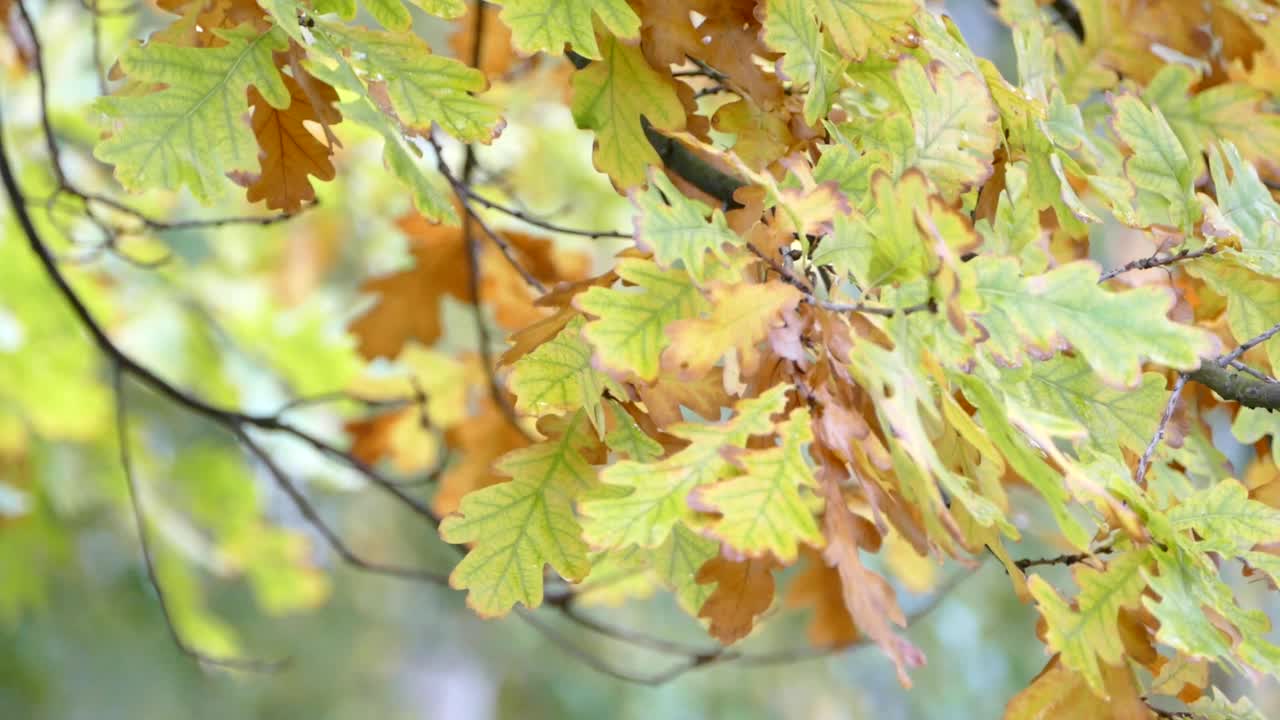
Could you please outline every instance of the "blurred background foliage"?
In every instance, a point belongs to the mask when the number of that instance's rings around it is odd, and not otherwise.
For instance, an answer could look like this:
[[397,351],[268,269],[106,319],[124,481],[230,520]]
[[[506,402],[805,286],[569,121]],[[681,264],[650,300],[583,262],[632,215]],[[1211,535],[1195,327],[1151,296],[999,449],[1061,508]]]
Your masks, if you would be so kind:
[[[119,460],[109,370],[32,258],[9,213],[0,209],[0,719],[167,720],[171,718],[367,719],[600,718],[995,718],[1047,659],[1031,631],[1037,614],[1016,600],[998,563],[983,564],[933,607],[930,592],[968,570],[936,567],[902,552],[885,555],[907,598],[906,611],[932,607],[908,633],[932,660],[913,674],[914,691],[899,688],[890,665],[874,649],[760,668],[729,664],[694,671],[655,689],[612,680],[571,657],[517,616],[496,623],[479,620],[449,590],[361,574],[340,563],[289,502],[220,429],[134,386],[128,390],[129,434],[157,563],[178,633],[207,653],[293,659],[282,673],[264,675],[208,670],[180,655],[170,638],[145,571]],[[348,389],[390,370],[364,367],[344,326],[369,302],[357,290],[363,279],[407,264],[406,238],[395,227],[410,201],[381,168],[379,139],[349,132],[335,182],[319,184],[319,205],[287,223],[128,234],[117,251],[104,250],[102,234],[67,196],[33,210],[99,318],[127,351],[174,382],[216,402],[273,414],[292,399]],[[479,154],[486,194],[525,204],[576,227],[629,227],[628,206],[590,166],[590,134],[576,130],[565,106],[538,102],[564,68],[544,67],[502,90],[510,110],[503,138]],[[284,468],[299,479],[333,526],[366,555],[444,569],[456,558],[419,520],[364,489],[359,480],[295,443],[261,438]],[[87,10],[76,2],[31,3],[50,71],[51,105],[69,175],[83,188],[110,194],[114,183],[88,152],[97,130],[84,108],[98,94]],[[34,78],[19,69],[14,45],[0,33],[1,102],[31,198],[47,198],[55,185],[38,131],[40,120]],[[703,639],[700,629],[664,598],[614,608],[590,608],[592,615],[673,638]],[[562,639],[628,668],[657,671],[675,660],[589,636],[550,613],[537,615]],[[981,0],[958,1],[948,8],[972,44],[1009,70],[1009,40]],[[233,198],[206,209],[187,197],[157,194],[128,200],[153,217],[190,219],[262,212]],[[298,406],[289,419],[336,442],[360,407],[338,403]],[[159,22],[145,12],[101,18],[103,63]],[[765,650],[801,645],[805,618],[784,610],[745,646]],[[445,349],[472,350],[478,338],[468,313],[456,306],[446,316]],[[447,48],[450,28],[419,15],[414,24],[435,48]],[[606,262],[616,246],[562,238],[556,241]],[[1280,695],[1268,685],[1251,690],[1263,711],[1280,712]],[[1019,520],[1029,538],[1054,524],[1029,514]],[[1237,678],[1221,680],[1233,696],[1248,684]],[[424,379],[448,369],[428,357]]]

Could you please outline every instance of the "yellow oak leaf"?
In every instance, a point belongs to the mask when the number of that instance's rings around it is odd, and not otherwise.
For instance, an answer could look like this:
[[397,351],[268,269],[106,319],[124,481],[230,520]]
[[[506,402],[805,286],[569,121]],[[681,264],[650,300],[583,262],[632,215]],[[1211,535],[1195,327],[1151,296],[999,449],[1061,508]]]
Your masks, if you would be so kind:
[[785,310],[793,310],[803,297],[798,289],[781,282],[771,282],[763,284],[719,285],[710,290],[712,309],[708,317],[677,321],[668,325],[666,332],[672,344],[663,353],[663,364],[676,370],[686,378],[702,377],[723,359],[735,363],[744,377],[753,375],[760,357],[755,345],[763,340]]
[[685,125],[685,112],[669,76],[664,77],[650,67],[639,49],[620,43],[611,36],[605,36],[601,48],[602,59],[574,73],[572,111],[578,126],[596,131],[596,147],[593,156],[596,169],[608,174],[617,188],[631,188],[645,184],[646,168],[661,161],[646,137],[641,122],[641,116],[659,130],[679,130]]

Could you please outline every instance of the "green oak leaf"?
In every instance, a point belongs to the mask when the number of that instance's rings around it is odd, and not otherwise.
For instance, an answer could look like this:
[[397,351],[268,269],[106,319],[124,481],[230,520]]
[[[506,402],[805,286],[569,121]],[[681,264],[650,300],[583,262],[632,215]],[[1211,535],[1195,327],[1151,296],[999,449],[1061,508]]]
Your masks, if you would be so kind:
[[543,569],[546,564],[569,580],[580,580],[590,569],[586,545],[573,510],[574,499],[595,484],[595,472],[579,452],[592,442],[584,413],[577,412],[559,436],[509,453],[499,460],[495,468],[512,479],[464,495],[458,513],[447,517],[440,525],[441,537],[452,544],[475,543],[450,576],[451,587],[468,590],[468,605],[484,616],[504,615],[518,602],[529,608],[539,607],[543,598]]
[[1145,373],[1139,386],[1128,390],[1119,390],[1106,386],[1083,359],[1058,356],[1045,362],[1030,363],[1027,372],[1009,371],[1002,373],[1003,387],[1009,395],[1018,399],[1024,406],[1072,420],[1087,430],[1084,444],[1120,458],[1122,448],[1139,454],[1143,452],[1156,428],[1166,403],[1166,384],[1163,374]]
[[422,166],[415,147],[407,143],[403,135],[394,127],[385,115],[370,105],[367,99],[359,99],[339,106],[345,119],[364,125],[381,135],[384,141],[383,162],[393,176],[403,183],[409,190],[417,210],[430,220],[455,225],[460,221],[449,197],[447,187],[437,175],[429,175]]
[[905,35],[908,31],[908,21],[923,9],[919,0],[814,0],[813,5],[826,33],[848,59],[861,60],[870,52],[892,49],[894,38]]
[[1247,489],[1237,480],[1225,478],[1187,498],[1167,512],[1168,519],[1174,531],[1195,532],[1194,546],[1203,551],[1212,551],[1227,556],[1232,556],[1257,544],[1280,540],[1280,510],[1249,498]]
[[1248,697],[1243,695],[1233,702],[1218,688],[1214,686],[1211,696],[1207,695],[1189,705],[1190,710],[1198,717],[1204,720],[1266,720],[1264,716],[1257,708]]
[[724,246],[741,246],[746,241],[730,228],[723,213],[719,208],[713,209],[679,192],[664,174],[654,171],[648,191],[634,194],[633,200],[639,210],[636,228],[637,244],[652,251],[658,264],[672,268],[678,261],[697,284],[708,280],[709,269],[705,258],[709,252],[718,261],[717,266],[730,264]]
[[[1280,207],[1258,175],[1257,169],[1243,159],[1235,146],[1227,141],[1209,148],[1209,166],[1219,211],[1227,226],[1218,230],[1239,237],[1240,251],[1227,247],[1220,251],[1228,255],[1239,264],[1270,277],[1280,277]],[[1206,234],[1212,221],[1205,220]]]
[[[1236,254],[1201,259],[1186,266],[1187,272],[1205,282],[1209,288],[1226,298],[1228,326],[1237,342],[1243,343],[1267,331],[1280,319],[1280,283],[1262,275],[1241,264]],[[1280,368],[1280,337],[1273,337],[1262,345],[1273,369]]]
[[667,458],[653,462],[624,461],[613,464],[602,473],[601,480],[606,486],[602,492],[581,502],[584,536],[594,547],[617,548],[633,545],[652,548],[664,543],[677,523],[693,521],[696,512],[687,505],[687,495],[696,488],[719,480],[733,466],[722,454],[726,448],[743,447],[751,436],[772,433],[774,426],[771,416],[784,409],[786,387],[779,384],[758,397],[739,401],[733,418],[713,425],[683,423],[669,428],[670,434],[690,442],[688,446]]
[[710,584],[701,584],[696,581],[697,572],[705,562],[718,555],[720,547],[718,542],[700,535],[684,525],[677,523],[668,537],[659,547],[650,551],[652,566],[663,581],[675,594],[678,603],[691,616],[695,617],[707,598],[713,590]]
[[576,317],[552,339],[518,360],[514,365],[509,380],[509,388],[516,397],[515,410],[537,416],[567,414],[582,409],[598,432],[604,433],[605,425],[603,393],[608,390],[616,397],[625,397],[626,393],[614,381],[594,367],[592,361],[592,348],[580,337],[584,322],[581,317]]
[[614,421],[614,428],[605,435],[605,444],[612,451],[621,453],[629,459],[644,462],[651,461],[661,456],[663,449],[661,445],[642,429],[635,420],[617,401],[609,400],[607,406]]
[[602,49],[602,59],[573,74],[571,110],[578,127],[596,131],[596,145],[593,159],[597,169],[608,174],[618,188],[632,188],[644,184],[647,166],[660,164],[660,159],[646,137],[642,124],[642,115],[655,129],[676,130],[684,126],[685,112],[671,81],[651,68],[638,48],[622,44],[612,37],[606,37]]
[[1148,108],[1138,97],[1122,96],[1114,100],[1113,125],[1118,135],[1134,152],[1124,164],[1126,175],[1138,190],[1137,209],[1144,223],[1165,225],[1187,230],[1200,218],[1200,207],[1194,192],[1193,166],[1186,151],[1158,108]]
[[1101,696],[1106,694],[1102,670],[1098,661],[1113,665],[1119,664],[1125,655],[1118,615],[1121,608],[1138,606],[1147,583],[1141,570],[1150,563],[1150,556],[1144,550],[1131,550],[1108,561],[1105,571],[1077,564],[1073,576],[1080,589],[1074,608],[1062,599],[1049,583],[1037,574],[1029,578],[1028,586],[1046,622],[1046,643],[1051,650],[1060,653],[1063,663],[1083,676],[1092,690]]
[[899,152],[908,158],[908,164],[923,171],[945,199],[950,200],[989,177],[992,171],[993,152],[1002,139],[998,114],[985,81],[978,73],[958,74],[937,61],[926,67],[917,62],[908,60],[901,63],[895,75],[902,95],[910,114],[914,137],[911,145]]
[[993,355],[1007,363],[1019,364],[1028,353],[1027,345],[1041,353],[1050,352],[1070,343],[1106,384],[1131,388],[1141,380],[1141,362],[1145,358],[1179,370],[1193,370],[1217,349],[1216,339],[1201,329],[1171,322],[1165,315],[1175,299],[1166,289],[1147,286],[1115,294],[1098,287],[1098,266],[1088,261],[1071,262],[1044,274],[1028,278],[1019,277],[1017,261],[1007,258],[979,258],[973,261],[978,278],[978,291],[987,309],[975,317],[990,334],[984,346]]
[[[372,18],[388,30],[403,31],[410,29],[412,22],[412,16],[401,0],[362,0],[360,4]],[[460,17],[466,13],[467,5],[463,0],[410,0],[429,14],[446,19],[452,19]],[[316,14],[323,15],[332,13],[348,21],[353,20],[357,14],[356,0],[315,0],[313,7]]]
[[[511,29],[513,42],[517,49],[526,54],[541,52],[560,54],[567,42],[577,54],[599,61],[603,56],[597,42],[592,15],[596,15],[607,29],[615,36],[622,38],[635,38],[639,33],[640,19],[624,0],[504,0],[500,17]],[[605,41],[606,46],[612,44],[612,39]],[[606,47],[604,51],[606,57],[610,49]]]
[[456,60],[432,54],[429,45],[412,33],[389,32],[325,23],[320,28],[334,44],[351,49],[351,64],[367,73],[367,80],[383,82],[393,109],[400,122],[412,131],[428,134],[434,124],[463,142],[490,142],[500,129],[500,118],[496,107],[472,94],[486,89],[487,83],[483,73]]
[[803,110],[805,122],[815,126],[827,112],[838,89],[838,81],[846,63],[825,50],[823,40],[813,16],[814,7],[804,0],[767,0],[763,36],[766,44],[784,54],[780,70],[796,85],[808,85]]
[[96,106],[112,121],[112,134],[95,147],[95,157],[115,166],[115,176],[128,191],[140,191],[155,188],[177,190],[185,185],[203,203],[218,195],[230,170],[255,174],[259,171],[258,145],[249,121],[247,90],[253,86],[272,107],[285,109],[292,99],[275,65],[273,54],[286,48],[286,35],[276,28],[260,33],[247,26],[215,31],[227,44],[217,48],[193,48],[157,43],[129,48],[120,58],[120,66],[136,84],[164,84],[164,89],[147,94],[101,97]]
[[696,317],[711,307],[686,273],[679,270],[664,270],[648,260],[625,258],[618,262],[615,272],[628,285],[618,288],[591,287],[573,301],[577,308],[597,318],[584,325],[584,336],[593,347],[602,367],[607,370],[651,383],[658,377],[661,353],[671,343],[664,331],[669,324],[677,320]]
[[812,255],[815,264],[833,266],[839,273],[851,275],[862,289],[870,290],[895,281],[906,281],[923,277],[927,273],[932,257],[916,221],[917,210],[929,208],[931,190],[928,179],[921,172],[908,172],[896,181],[885,172],[876,171],[870,181],[871,196],[874,200],[866,214],[859,212],[835,216],[834,233],[824,238]]
[[1045,461],[1039,451],[1033,448],[1024,435],[1010,421],[1006,401],[1002,394],[998,394],[992,385],[984,379],[969,373],[953,373],[949,376],[963,389],[965,396],[978,410],[977,419],[985,430],[989,439],[1000,451],[1011,467],[1033,487],[1044,498],[1060,529],[1070,544],[1078,548],[1088,547],[1091,532],[1069,511],[1071,495],[1059,472]]
[[[1155,638],[1160,642],[1188,655],[1226,662],[1237,667],[1247,665],[1270,674],[1280,673],[1280,648],[1266,640],[1272,624],[1262,610],[1244,610],[1237,604],[1233,590],[1221,578],[1213,560],[1180,544],[1171,544],[1167,550],[1152,549],[1157,561],[1158,574],[1143,570],[1157,598],[1144,597],[1145,605],[1161,624]],[[1235,627],[1238,639],[1234,642],[1205,617],[1205,607],[1211,608],[1224,620]]]
[[824,540],[813,514],[801,495],[802,488],[814,489],[818,486],[805,456],[806,449],[813,439],[808,410],[798,408],[777,428],[782,443],[776,447],[747,451],[736,458],[745,473],[705,488],[699,496],[722,516],[710,526],[710,531],[735,550],[756,557],[770,552],[781,561],[788,563],[796,559],[800,541],[816,548],[824,544]]

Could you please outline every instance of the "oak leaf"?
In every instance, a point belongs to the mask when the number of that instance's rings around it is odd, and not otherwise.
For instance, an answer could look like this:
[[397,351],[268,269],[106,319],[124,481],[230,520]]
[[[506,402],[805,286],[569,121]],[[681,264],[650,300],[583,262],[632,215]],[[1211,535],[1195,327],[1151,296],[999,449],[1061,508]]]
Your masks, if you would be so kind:
[[856,539],[858,533],[856,516],[850,511],[839,487],[833,478],[826,478],[823,485],[826,502],[824,517],[824,529],[828,544],[823,556],[827,563],[838,571],[841,580],[845,605],[860,631],[877,644],[896,666],[899,680],[905,688],[912,685],[907,674],[907,668],[923,665],[924,655],[908,641],[893,631],[891,623],[905,628],[906,620],[892,588],[884,578],[864,566],[859,555],[860,551]]
[[773,602],[775,586],[773,573],[779,566],[776,560],[770,557],[733,561],[717,555],[705,563],[697,572],[697,583],[705,585],[715,583],[716,587],[706,599],[698,613],[698,617],[710,620],[709,633],[723,644],[729,645],[751,633],[757,617],[766,611]]
[[568,580],[581,580],[591,567],[572,504],[578,495],[595,485],[595,471],[582,456],[582,450],[593,442],[584,413],[578,412],[551,439],[507,453],[497,464],[497,469],[512,479],[468,494],[462,500],[458,513],[447,517],[440,525],[441,537],[452,544],[475,543],[451,574],[449,583],[455,588],[468,590],[467,604],[485,617],[506,614],[517,602],[532,609],[542,604],[544,565],[549,565]]
[[826,565],[818,553],[805,549],[800,553],[808,559],[806,569],[791,584],[785,597],[785,604],[789,607],[812,607],[813,614],[808,626],[807,635],[811,644],[820,648],[837,648],[849,645],[858,640],[859,634],[845,604],[841,579],[838,571]]
[[291,97],[288,107],[280,110],[267,102],[255,87],[249,89],[249,103],[252,110],[252,125],[260,150],[260,173],[232,177],[247,188],[247,199],[251,202],[266,200],[266,207],[292,214],[299,211],[305,203],[313,202],[316,196],[309,177],[328,182],[336,176],[331,159],[334,151],[333,139],[326,143],[317,139],[306,126],[306,122],[315,122],[327,127],[341,122],[342,117],[335,105],[338,99],[337,91],[303,70],[298,79],[288,75],[280,76]]
[[701,377],[726,356],[747,376],[753,375],[760,358],[755,346],[766,337],[784,310],[793,309],[803,297],[795,287],[776,281],[764,284],[718,285],[711,290],[712,308],[708,317],[677,321],[668,325],[666,332],[672,344],[663,352],[663,363],[688,378]]
[[647,166],[659,164],[659,157],[647,139],[642,124],[642,115],[653,127],[663,130],[677,130],[685,125],[685,112],[669,76],[665,77],[650,67],[639,50],[607,36],[602,46],[602,59],[575,73],[572,80],[573,92],[571,107],[577,126],[595,131],[596,145],[593,160],[597,169],[608,174],[617,188],[631,188],[644,184]]
[[[397,225],[407,237],[414,267],[373,278],[361,284],[361,291],[378,295],[378,300],[370,309],[350,323],[349,330],[357,337],[359,353],[366,358],[395,357],[409,340],[430,346],[439,339],[443,330],[440,303],[446,297],[469,303],[472,298],[468,268],[470,261],[464,234],[460,228],[432,224],[415,212],[398,219]],[[495,303],[495,318],[506,328],[520,327],[540,318],[545,312],[531,306],[530,290],[507,260],[488,238],[475,237],[474,241],[484,243],[480,259],[483,298],[486,288],[492,296],[488,300]],[[509,232],[504,234],[516,260],[543,283],[579,278],[586,269],[584,255],[572,252],[558,252],[549,240]]]

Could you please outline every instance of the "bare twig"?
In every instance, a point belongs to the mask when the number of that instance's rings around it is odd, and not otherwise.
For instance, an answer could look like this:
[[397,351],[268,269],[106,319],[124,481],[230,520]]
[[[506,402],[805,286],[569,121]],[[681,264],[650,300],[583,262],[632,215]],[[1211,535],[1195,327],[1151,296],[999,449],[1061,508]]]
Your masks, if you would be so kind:
[[1142,487],[1146,486],[1145,476],[1149,465],[1156,450],[1163,438],[1174,413],[1180,396],[1189,377],[1187,373],[1179,373],[1154,435],[1142,455],[1135,476],[1135,481]]
[[426,505],[406,494],[373,468],[331,444],[274,416],[252,415],[239,410],[220,407],[176,387],[120,349],[99,324],[58,266],[55,257],[40,237],[26,208],[26,203],[10,164],[4,139],[3,119],[0,115],[0,176],[10,204],[29,247],[50,279],[100,351],[124,372],[179,406],[230,430],[247,425],[266,431],[283,433],[303,442],[322,454],[347,466],[363,475],[371,484],[389,493],[407,507],[437,525],[440,519]]
[[1060,555],[1058,556],[1035,559],[1024,559],[1014,562],[1015,566],[1024,571],[1032,567],[1055,565],[1072,565],[1099,555],[1110,554],[1114,549],[1113,544],[1109,543],[1097,548],[1090,552]]
[[[48,81],[43,59],[43,48],[36,29],[23,0],[16,0],[14,5],[32,44],[33,64],[37,81],[41,124],[47,152],[50,158],[50,167],[57,185],[54,195],[66,194],[80,199],[87,204],[96,203],[131,218],[147,229],[154,231],[170,231],[234,225],[271,225],[291,219],[294,215],[283,214],[259,217],[231,217],[175,222],[160,221],[111,198],[82,190],[69,180],[64,169],[61,150],[51,120],[48,98]],[[96,0],[81,0],[96,17],[104,16],[103,12],[96,8]]]
[[[481,260],[480,241],[475,236],[473,223],[478,223],[500,249],[508,261],[534,289],[544,293],[546,288],[517,261],[506,243],[481,222],[470,204],[469,185],[477,167],[474,147],[470,144],[465,145],[463,166],[460,178],[454,175],[446,162],[442,147],[433,137],[427,137],[436,152],[438,169],[450,185],[463,208],[462,232],[467,251],[467,267],[473,324],[477,334],[478,348],[485,373],[491,399],[504,415],[511,426],[532,439],[506,395],[497,374],[493,356],[491,334],[483,314],[481,283]],[[478,0],[472,30],[474,46],[470,65],[479,67],[485,27],[485,14],[483,10],[483,0]]]
[[893,308],[860,302],[856,303],[839,303],[821,299],[817,297],[807,283],[799,278],[785,266],[768,256],[749,242],[746,248],[767,264],[783,281],[801,291],[805,303],[834,312],[846,313],[850,312],[891,317],[898,315],[907,315],[922,311],[936,312],[936,305],[932,299],[913,305],[901,308]]
[[[520,610],[520,616],[557,646],[599,672],[612,677],[643,685],[661,685],[689,672],[714,665],[734,663],[744,666],[769,666],[796,662],[852,652],[872,645],[870,639],[864,636],[850,644],[838,647],[816,647],[804,645],[760,653],[750,653],[730,648],[714,648],[699,652],[690,652],[685,660],[656,673],[644,674],[629,672],[611,664],[583,649],[526,610]],[[924,606],[909,616],[907,626],[912,626],[932,613],[967,579],[976,573],[970,571],[955,575],[937,589]],[[639,644],[630,632],[602,624],[590,629],[615,639],[661,651],[670,652],[666,647],[654,647],[667,642],[645,636]]]
[[235,427],[233,432],[239,442],[266,470],[276,485],[287,495],[309,525],[316,530],[336,554],[346,563],[365,572],[444,586],[448,584],[448,573],[439,573],[404,567],[367,560],[351,549],[324,519],[316,508],[278,464],[242,427]]
[[560,234],[585,237],[592,239],[612,238],[617,239],[628,239],[632,237],[630,234],[613,231],[601,231],[585,230],[565,227],[539,218],[523,210],[504,205],[481,195],[465,184],[459,183],[453,188],[469,199],[487,208],[507,215],[529,225]]
[[128,414],[124,386],[124,371],[117,363],[112,366],[112,381],[115,398],[117,439],[119,448],[119,459],[126,484],[142,555],[149,582],[155,593],[166,625],[173,642],[182,654],[203,664],[228,669],[256,672],[273,672],[285,666],[289,660],[273,661],[212,656],[191,646],[177,629],[167,596],[159,580],[152,551],[145,513],[133,466],[128,435]]
[[[1237,402],[1246,407],[1273,411],[1280,410],[1280,383],[1240,362],[1239,358],[1247,351],[1265,342],[1280,333],[1280,323],[1241,344],[1238,348],[1213,360],[1205,360],[1197,370],[1186,373],[1186,377],[1210,388],[1224,399]],[[1226,370],[1227,366],[1232,367],[1253,378]]]
[[1098,282],[1102,283],[1124,273],[1132,271],[1152,269],[1169,266],[1174,264],[1199,258],[1214,255],[1222,249],[1214,244],[1195,251],[1183,250],[1168,256],[1161,257],[1154,255],[1132,261],[1124,265],[1102,273]]
[[1217,362],[1220,367],[1226,367],[1238,359],[1247,351],[1265,342],[1280,333],[1280,323],[1278,323],[1259,335],[1248,340],[1232,351],[1222,356]]
[[1229,366],[1236,370],[1247,374],[1264,383],[1270,384],[1277,383],[1277,379],[1263,373],[1249,366],[1238,360],[1232,360]]

